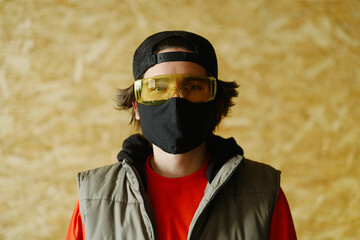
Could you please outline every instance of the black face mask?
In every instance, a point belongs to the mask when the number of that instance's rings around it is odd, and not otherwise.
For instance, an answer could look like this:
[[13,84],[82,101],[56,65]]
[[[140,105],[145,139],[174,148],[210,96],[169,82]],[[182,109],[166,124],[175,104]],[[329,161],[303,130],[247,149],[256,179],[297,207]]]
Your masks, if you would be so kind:
[[143,134],[149,141],[160,148],[164,151],[173,154],[178,154],[187,152],[197,147],[206,140],[206,138],[210,136],[215,127],[216,119],[216,109],[214,100],[203,103],[194,103],[182,98],[170,98],[166,103],[159,105],[150,105],[138,104],[138,109],[140,117],[140,122]]

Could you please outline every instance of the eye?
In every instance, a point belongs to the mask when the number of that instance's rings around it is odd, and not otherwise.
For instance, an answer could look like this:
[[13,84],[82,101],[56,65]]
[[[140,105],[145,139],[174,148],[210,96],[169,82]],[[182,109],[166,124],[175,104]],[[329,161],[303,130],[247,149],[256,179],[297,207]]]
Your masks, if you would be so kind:
[[164,85],[158,85],[151,90],[153,91],[164,91],[168,88]]
[[147,86],[149,91],[154,92],[159,92],[166,91],[168,86],[168,84],[162,79],[149,79],[148,84]]
[[206,88],[206,84],[203,82],[202,81],[190,80],[191,81],[186,81],[183,86],[183,89],[186,90],[193,91],[202,90]]
[[155,92],[162,92],[167,91],[168,87],[168,85],[164,83],[159,82],[161,83],[156,83],[156,85],[155,85],[150,88],[150,91]]

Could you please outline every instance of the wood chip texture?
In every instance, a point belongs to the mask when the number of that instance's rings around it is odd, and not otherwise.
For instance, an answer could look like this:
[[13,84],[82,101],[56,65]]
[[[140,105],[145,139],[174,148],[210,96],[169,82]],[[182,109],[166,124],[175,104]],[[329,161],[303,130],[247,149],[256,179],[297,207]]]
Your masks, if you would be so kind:
[[204,36],[212,42],[217,52],[219,63],[219,78],[226,81],[235,81],[240,84],[239,95],[228,117],[223,120],[216,133],[225,137],[233,136],[244,149],[246,157],[275,166],[282,171],[282,186],[290,204],[299,239],[360,239],[360,44],[360,1],[348,0],[279,0],[275,1],[203,0],[194,1],[186,0],[173,1],[167,0],[106,0],[98,1],[52,0],[42,1],[20,0],[0,0],[0,239],[64,239],[77,197],[76,172],[113,163],[124,139],[137,130],[129,124],[130,112],[114,110],[116,89],[128,87],[133,82],[131,68],[133,52],[145,37],[157,31],[178,29],[192,31]]

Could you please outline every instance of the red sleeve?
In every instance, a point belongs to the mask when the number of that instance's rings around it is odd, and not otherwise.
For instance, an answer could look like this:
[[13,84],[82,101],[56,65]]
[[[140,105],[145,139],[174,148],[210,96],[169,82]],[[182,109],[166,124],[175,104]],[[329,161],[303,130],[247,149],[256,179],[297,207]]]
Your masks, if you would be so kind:
[[83,225],[79,209],[79,201],[77,201],[73,214],[71,218],[70,224],[68,230],[66,240],[85,240],[85,234],[84,225]]
[[270,228],[269,240],[295,240],[297,239],[295,229],[292,218],[289,206],[286,198],[284,193],[281,188],[280,190],[276,205],[271,219]]

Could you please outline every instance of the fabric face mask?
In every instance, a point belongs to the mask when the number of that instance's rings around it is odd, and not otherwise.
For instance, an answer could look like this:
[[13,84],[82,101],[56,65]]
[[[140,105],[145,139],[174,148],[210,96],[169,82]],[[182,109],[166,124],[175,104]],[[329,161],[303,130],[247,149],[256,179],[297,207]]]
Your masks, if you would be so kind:
[[214,100],[202,103],[194,103],[182,98],[171,98],[163,104],[157,105],[145,105],[138,102],[138,109],[140,117],[140,122],[143,134],[149,141],[160,148],[164,151],[173,154],[178,154],[187,152],[197,147],[202,143],[211,135],[216,123],[216,109]]

